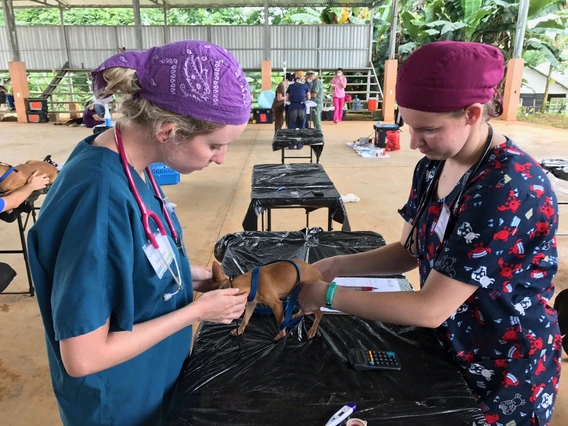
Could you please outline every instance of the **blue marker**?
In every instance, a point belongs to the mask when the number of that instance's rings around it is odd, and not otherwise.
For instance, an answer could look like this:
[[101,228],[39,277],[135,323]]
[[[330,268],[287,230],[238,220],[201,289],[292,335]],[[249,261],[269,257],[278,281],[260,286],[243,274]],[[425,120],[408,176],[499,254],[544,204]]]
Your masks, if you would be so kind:
[[281,187],[276,190],[277,192],[280,191],[284,190],[284,189],[287,187],[283,186]]
[[344,406],[331,417],[325,426],[337,426],[344,422],[356,409],[356,405],[352,403],[349,403]]

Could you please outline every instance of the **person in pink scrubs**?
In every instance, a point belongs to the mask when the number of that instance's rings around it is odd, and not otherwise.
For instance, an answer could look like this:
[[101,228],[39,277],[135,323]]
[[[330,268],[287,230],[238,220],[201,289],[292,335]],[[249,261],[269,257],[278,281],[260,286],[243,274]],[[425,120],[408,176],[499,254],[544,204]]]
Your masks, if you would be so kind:
[[342,122],[343,111],[345,100],[345,89],[347,84],[347,80],[343,74],[343,70],[340,68],[338,68],[334,77],[331,82],[331,86],[333,90],[334,119],[334,123]]

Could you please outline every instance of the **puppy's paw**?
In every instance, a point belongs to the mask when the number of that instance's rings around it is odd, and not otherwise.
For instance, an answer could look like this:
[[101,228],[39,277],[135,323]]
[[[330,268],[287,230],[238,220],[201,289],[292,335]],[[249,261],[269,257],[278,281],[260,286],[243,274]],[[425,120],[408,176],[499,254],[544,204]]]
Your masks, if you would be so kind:
[[274,343],[276,343],[283,339],[285,336],[287,331],[283,330],[273,339]]
[[237,336],[241,334],[243,333],[238,331],[240,330],[236,329],[233,329],[230,333],[231,336]]
[[313,328],[309,330],[308,336],[308,340],[309,340],[316,336],[317,332],[317,328]]

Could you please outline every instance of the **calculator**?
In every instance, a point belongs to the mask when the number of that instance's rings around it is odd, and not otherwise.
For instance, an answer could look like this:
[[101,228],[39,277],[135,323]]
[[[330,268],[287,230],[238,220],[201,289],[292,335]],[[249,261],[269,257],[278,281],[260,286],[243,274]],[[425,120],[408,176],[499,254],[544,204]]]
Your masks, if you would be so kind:
[[392,370],[397,371],[401,370],[400,362],[396,353],[389,351],[383,351],[363,349],[349,349],[348,356],[350,362],[355,371],[378,370]]

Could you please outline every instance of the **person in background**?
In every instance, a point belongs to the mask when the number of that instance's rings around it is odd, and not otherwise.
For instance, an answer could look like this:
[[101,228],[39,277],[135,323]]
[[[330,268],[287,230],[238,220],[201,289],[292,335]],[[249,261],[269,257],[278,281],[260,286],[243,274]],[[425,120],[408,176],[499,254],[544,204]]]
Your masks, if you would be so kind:
[[[546,174],[537,162],[507,137],[493,129],[489,121],[502,113],[497,87],[504,76],[505,57],[497,47],[476,43],[446,41],[426,44],[411,55],[402,66],[396,86],[396,99],[405,123],[410,130],[410,148],[419,150],[424,156],[416,166],[408,200],[399,212],[405,221],[400,240],[366,253],[326,258],[315,263],[327,282],[303,283],[298,300],[305,315],[322,306],[381,322],[431,328],[440,342],[453,358],[490,425],[545,426],[551,422],[561,371],[562,340],[556,311],[548,304],[554,293],[553,280],[558,268],[556,235],[558,224],[557,199]],[[420,291],[365,293],[338,288],[333,279],[338,276],[390,275],[404,273],[419,268]]]
[[275,131],[282,129],[284,122],[284,115],[286,94],[288,83],[294,80],[294,75],[291,73],[287,73],[284,79],[278,85],[275,92],[275,97],[273,102],[272,107],[274,118]]
[[8,103],[7,102],[7,90],[4,86],[0,85],[0,105]]
[[[78,143],[46,197],[40,216],[28,233],[29,261],[43,323],[52,382],[63,426],[160,426],[165,424],[183,364],[190,355],[193,324],[203,321],[229,324],[244,312],[248,294],[237,295],[238,289],[213,289],[212,268],[191,264],[175,209],[152,179],[151,164],[160,162],[183,174],[198,172],[213,163],[222,164],[229,145],[242,134],[250,117],[250,89],[241,66],[225,48],[203,41],[185,40],[140,51],[130,51],[114,55],[92,72],[94,96],[120,95],[120,116],[114,128],[86,138]],[[146,222],[141,213],[149,211],[152,217]],[[194,300],[193,291],[205,293]],[[188,73],[178,64],[187,64]]]
[[14,96],[8,93],[8,89],[4,86],[0,85],[0,105],[3,104],[7,104],[9,110],[11,111],[15,111],[15,105]]
[[105,111],[105,105],[111,104],[110,103],[114,100],[112,96],[111,96],[100,99],[98,99],[95,97],[92,98],[92,102],[94,106],[94,110],[96,114],[104,119]]
[[19,206],[30,197],[33,192],[43,189],[49,184],[49,177],[45,174],[38,174],[37,169],[28,179],[26,184],[4,196],[0,196],[0,213],[13,210]]
[[306,100],[310,100],[310,93],[307,85],[301,82],[304,77],[304,72],[296,73],[294,84],[290,85],[287,91],[287,99],[290,103],[288,111],[288,127],[294,129],[305,129],[306,108],[305,104]]
[[316,107],[311,108],[310,113],[314,124],[314,128],[319,131],[322,131],[321,122],[321,118],[323,106],[324,94],[324,88],[322,83],[315,71],[308,71],[306,75],[308,81],[311,85],[311,89],[310,93],[312,101],[316,103]]
[[347,80],[343,74],[343,70],[340,68],[338,68],[334,77],[331,82],[331,86],[333,91],[334,119],[334,123],[338,123],[342,121],[343,115],[343,110],[345,102],[345,89],[347,84]]
[[87,106],[84,111],[82,119],[82,122],[86,128],[92,128],[100,124],[104,124],[105,120],[104,119],[104,106],[103,109],[103,115],[101,116],[98,115],[95,109],[95,105],[91,100]]

